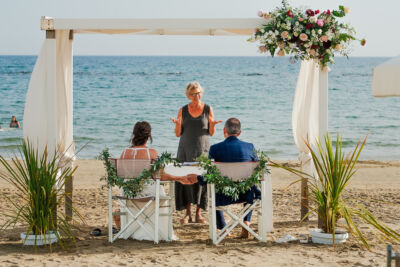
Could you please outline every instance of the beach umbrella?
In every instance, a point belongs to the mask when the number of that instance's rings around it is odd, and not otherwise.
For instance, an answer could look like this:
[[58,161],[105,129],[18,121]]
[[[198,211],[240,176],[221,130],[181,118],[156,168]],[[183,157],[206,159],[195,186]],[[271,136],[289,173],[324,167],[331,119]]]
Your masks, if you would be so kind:
[[400,55],[387,61],[373,68],[372,89],[372,93],[374,97],[381,97],[400,96]]

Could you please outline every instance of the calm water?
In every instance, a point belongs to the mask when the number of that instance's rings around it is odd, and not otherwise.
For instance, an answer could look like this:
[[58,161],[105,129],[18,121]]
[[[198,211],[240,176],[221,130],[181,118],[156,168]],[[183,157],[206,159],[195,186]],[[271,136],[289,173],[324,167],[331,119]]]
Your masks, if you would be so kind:
[[[251,57],[99,57],[75,56],[74,61],[74,137],[77,149],[87,144],[83,150],[78,154],[78,158],[95,158],[106,145],[115,156],[128,144],[134,121],[147,120],[152,124],[154,140],[152,146],[160,151],[176,152],[179,139],[174,136],[174,124],[168,119],[176,116],[179,108],[188,102],[184,94],[186,82],[198,80],[206,90],[202,99],[213,107],[216,119],[225,120],[233,115],[242,121],[243,128],[242,139],[253,142],[257,148],[267,151],[271,159],[297,159],[297,150],[293,140],[291,126],[291,110],[300,63],[290,64],[287,58]],[[353,147],[358,139],[369,133],[367,144],[362,154],[363,159],[400,159],[400,98],[373,98],[371,94],[371,69],[388,58],[338,58],[329,75],[329,129],[331,133],[341,132],[347,148]],[[8,157],[22,138],[22,130],[7,129],[12,114],[16,115],[22,125],[25,97],[36,56],[0,56],[0,154]],[[211,144],[223,140],[222,124],[218,124],[215,136],[211,138]]]

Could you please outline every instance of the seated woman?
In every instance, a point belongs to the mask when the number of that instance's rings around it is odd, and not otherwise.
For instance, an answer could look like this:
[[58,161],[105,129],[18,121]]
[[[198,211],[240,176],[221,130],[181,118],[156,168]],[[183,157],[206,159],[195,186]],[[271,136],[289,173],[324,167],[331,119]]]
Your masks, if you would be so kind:
[[[158,154],[156,150],[147,147],[146,144],[149,139],[152,143],[151,128],[149,123],[145,121],[135,123],[131,139],[131,147],[124,149],[120,157],[122,159],[138,159],[145,160],[147,159],[152,160],[157,158]],[[161,180],[177,181],[183,184],[192,184],[197,182],[197,174],[190,174],[186,176],[176,176],[165,173],[161,174]],[[149,236],[147,232],[140,227],[131,237],[140,240],[153,240],[154,235]],[[155,188],[154,184],[146,184],[141,192],[140,197],[155,196]],[[163,216],[159,218],[159,231],[163,233],[167,237],[168,229],[168,217]],[[168,213],[168,208],[164,207],[160,209],[160,214],[164,213]],[[163,186],[160,187],[160,196],[166,196]],[[135,203],[140,210],[146,203]],[[152,228],[148,221],[145,225],[148,230],[153,229]],[[136,230],[137,226],[136,223],[129,227]],[[166,206],[160,202],[160,206]],[[175,235],[173,235],[173,239],[177,239]],[[127,236],[123,236],[123,238],[128,238]],[[162,238],[163,234],[159,236]]]

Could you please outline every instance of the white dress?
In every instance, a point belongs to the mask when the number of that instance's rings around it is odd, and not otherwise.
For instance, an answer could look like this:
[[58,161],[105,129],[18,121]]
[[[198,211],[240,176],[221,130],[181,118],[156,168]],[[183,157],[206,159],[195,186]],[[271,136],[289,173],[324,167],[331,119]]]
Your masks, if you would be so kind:
[[[150,220],[146,220],[144,225],[147,230],[145,230],[136,222],[129,226],[129,227],[125,233],[120,237],[126,239],[130,237],[134,239],[141,240],[145,240],[154,241],[154,230],[153,232],[154,225],[150,222],[154,222],[154,213],[150,216],[155,207],[155,201],[143,212],[147,217],[150,217]],[[159,216],[159,240],[165,240],[168,236],[168,216]],[[137,197],[144,197],[155,196],[155,182],[151,182],[151,183],[144,185],[142,192]],[[140,202],[129,200],[127,204],[128,207],[135,210],[135,214],[137,211],[134,206],[136,206],[139,210],[148,202]],[[149,160],[151,159],[150,156],[149,148],[126,148],[123,153],[121,158],[125,158],[125,155],[128,150],[134,150],[134,159],[136,158],[137,150],[147,150],[147,155]],[[128,212],[127,216],[121,216],[121,228],[123,228],[126,223],[124,217],[130,221],[132,217]],[[162,207],[158,210],[160,214],[165,214],[169,212],[168,207]],[[160,193],[160,197],[166,196],[165,190],[162,184],[159,191]],[[166,200],[162,201],[160,199],[160,206],[167,206]],[[172,240],[178,240],[174,233],[172,233]],[[141,216],[141,221],[143,224],[143,216]],[[123,193],[121,190],[121,194]]]

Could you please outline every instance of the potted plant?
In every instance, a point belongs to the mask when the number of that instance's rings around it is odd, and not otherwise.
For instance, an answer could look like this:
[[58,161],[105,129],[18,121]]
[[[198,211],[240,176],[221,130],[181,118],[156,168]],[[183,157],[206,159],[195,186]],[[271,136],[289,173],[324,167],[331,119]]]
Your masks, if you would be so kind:
[[62,153],[56,151],[50,155],[46,148],[40,152],[28,141],[24,141],[19,149],[20,155],[20,159],[16,156],[9,161],[0,155],[0,163],[5,170],[0,172],[0,178],[7,182],[14,187],[17,194],[13,197],[6,196],[7,201],[9,202],[8,209],[0,211],[0,213],[7,218],[5,223],[1,226],[0,231],[14,226],[19,222],[27,226],[27,231],[21,234],[22,239],[24,244],[37,246],[47,244],[51,244],[58,241],[63,248],[67,240],[75,241],[74,236],[71,230],[71,226],[64,212],[57,211],[57,207],[63,200],[65,196],[63,188],[67,180],[71,178],[76,169],[71,167],[68,163],[68,159],[64,158]]
[[[314,148],[308,141],[306,144],[312,157],[315,173],[312,175],[303,173],[299,171],[282,167],[301,176],[301,179],[307,179],[309,184],[309,194],[311,201],[315,205],[305,217],[309,216],[313,212],[317,213],[320,223],[320,229],[312,229],[310,233],[314,243],[331,244],[337,244],[345,241],[350,234],[354,236],[368,248],[370,247],[364,235],[357,225],[357,221],[363,221],[372,226],[386,238],[391,240],[400,241],[400,234],[377,220],[367,209],[360,205],[352,206],[346,203],[342,196],[356,171],[355,165],[366,142],[367,137],[357,143],[356,147],[346,155],[342,150],[342,139],[340,135],[337,135],[335,148],[328,133],[324,138],[324,142],[317,141]],[[338,231],[338,227],[348,230],[346,232]],[[338,224],[339,219],[345,223]]]

